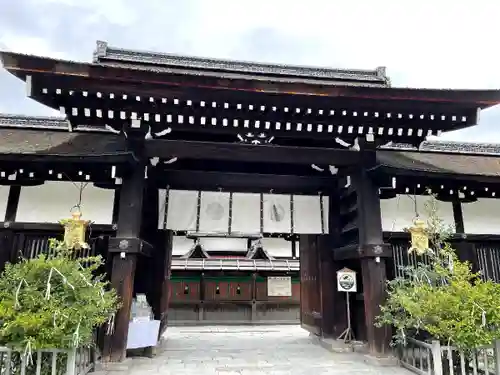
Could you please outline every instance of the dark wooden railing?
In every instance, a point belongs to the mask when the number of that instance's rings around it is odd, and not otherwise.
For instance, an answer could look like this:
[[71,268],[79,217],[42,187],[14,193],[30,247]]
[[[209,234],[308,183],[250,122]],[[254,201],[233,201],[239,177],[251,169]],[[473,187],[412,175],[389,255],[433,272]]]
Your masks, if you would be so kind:
[[[63,235],[63,230],[61,226],[57,224],[8,223],[10,225],[3,225],[0,222],[0,269],[7,262],[15,262],[19,259],[24,258],[30,259],[35,258],[41,254],[50,252],[49,241],[52,237],[61,239]],[[81,256],[102,255],[106,260],[107,256],[107,239],[115,233],[111,225],[107,226],[100,225],[98,226],[93,226],[89,234],[87,241],[91,248],[87,250],[82,250]]]
[[[466,245],[466,253],[457,251],[460,259],[469,261],[472,265],[473,270],[480,271],[484,279],[489,279],[500,283],[500,236],[496,235],[469,235],[465,236],[457,235],[450,240],[452,246],[457,249]],[[413,265],[420,263],[428,264],[430,259],[426,256],[418,256],[414,253],[408,254],[409,243],[410,239],[408,233],[396,233],[385,233],[385,241],[391,244],[393,255],[390,273],[392,277],[402,276],[402,271],[401,267]]]

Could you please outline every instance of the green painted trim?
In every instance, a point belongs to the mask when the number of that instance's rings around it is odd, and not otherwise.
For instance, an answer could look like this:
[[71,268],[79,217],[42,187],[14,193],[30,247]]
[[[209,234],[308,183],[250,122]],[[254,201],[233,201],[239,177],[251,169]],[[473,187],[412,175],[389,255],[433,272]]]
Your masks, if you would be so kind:
[[207,281],[218,282],[249,282],[253,281],[251,276],[247,277],[229,276],[211,276],[213,277],[208,276],[203,279]]
[[182,282],[199,282],[201,278],[200,276],[171,276],[170,281],[179,283]]

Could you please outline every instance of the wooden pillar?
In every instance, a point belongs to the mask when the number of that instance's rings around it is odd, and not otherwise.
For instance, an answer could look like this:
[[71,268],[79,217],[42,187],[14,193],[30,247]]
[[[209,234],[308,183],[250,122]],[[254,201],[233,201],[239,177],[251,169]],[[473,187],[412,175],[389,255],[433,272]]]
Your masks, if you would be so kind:
[[319,260],[317,242],[318,244],[318,235],[308,234],[302,234],[299,236],[300,256],[300,278],[301,287],[300,289],[301,327],[316,335],[321,335],[321,321],[322,316],[321,312],[319,268],[320,263]]
[[171,263],[173,242],[173,233],[170,229],[162,232],[164,239],[164,246],[160,250],[162,254],[158,259],[158,267],[159,265],[158,274],[159,278],[156,281],[160,284],[157,286],[159,295],[159,314],[155,318],[161,320],[160,329],[160,336],[167,329],[168,313],[170,294]]
[[123,361],[126,356],[126,345],[127,341],[135,274],[138,256],[144,245],[140,238],[145,176],[144,165],[140,164],[133,167],[129,173],[123,176],[119,203],[116,238],[109,239],[109,251],[112,255],[111,286],[116,290],[121,302],[122,306],[116,315],[113,334],[105,339],[104,353],[103,357],[104,361]]
[[[352,177],[352,183],[357,195],[357,207],[359,238],[359,255],[361,259],[361,267],[367,340],[370,354],[377,355],[384,355],[389,352],[390,334],[390,327],[375,328],[375,319],[380,313],[380,305],[384,303],[386,292],[386,257],[393,256],[390,247],[383,242],[383,234],[381,220],[380,200],[377,187],[363,168]],[[374,154],[366,156],[374,158]],[[365,163],[364,168],[370,165]]]
[[462,204],[458,198],[452,202],[453,213],[455,224],[455,231],[458,236],[456,240],[453,245],[456,250],[456,254],[461,261],[465,261],[469,263],[471,267],[472,272],[479,272],[479,264],[476,252],[474,248],[474,244],[467,240],[467,235],[465,234],[464,221],[463,215]]
[[[15,236],[15,233],[5,224],[4,228],[2,228],[0,236],[0,273],[4,268],[6,263],[14,261],[18,255],[17,252],[20,249],[13,248]],[[10,223],[15,222],[16,218],[20,194],[21,190],[21,186],[17,185],[10,186],[8,197],[4,222],[5,223]]]
[[339,262],[334,260],[333,252],[336,247],[340,247],[340,234],[339,230],[340,222],[339,200],[340,198],[338,189],[332,189],[329,194],[328,217],[328,234],[319,236],[317,245],[319,260],[319,277],[320,299],[322,322],[321,332],[323,337],[337,337],[347,328],[345,297],[345,293],[337,292],[336,272],[343,267]]

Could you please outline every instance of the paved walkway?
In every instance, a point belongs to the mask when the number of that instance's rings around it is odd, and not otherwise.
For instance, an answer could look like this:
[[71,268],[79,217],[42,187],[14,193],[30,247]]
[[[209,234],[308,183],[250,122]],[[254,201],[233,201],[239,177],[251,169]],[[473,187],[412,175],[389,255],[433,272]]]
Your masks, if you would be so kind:
[[169,327],[166,333],[166,340],[153,359],[141,358],[134,358],[127,373],[131,375],[168,375],[172,374],[179,375],[230,375],[234,374],[245,375],[285,374],[296,375],[306,374],[311,375],[329,374],[338,375],[344,374],[403,375],[411,374],[400,367],[376,367],[363,363],[363,355],[352,353],[332,353],[313,343],[309,333],[297,326],[276,326],[254,327],[249,326],[225,327]]

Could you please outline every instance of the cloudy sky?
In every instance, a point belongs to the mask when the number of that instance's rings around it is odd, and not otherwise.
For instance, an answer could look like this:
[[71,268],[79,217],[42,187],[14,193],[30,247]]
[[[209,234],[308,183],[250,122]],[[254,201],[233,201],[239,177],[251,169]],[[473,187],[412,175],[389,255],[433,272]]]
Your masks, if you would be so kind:
[[[394,86],[445,88],[500,89],[500,0],[455,1],[451,0],[427,0],[411,1],[389,0],[251,0],[142,0],[16,0],[3,7],[0,16],[0,49],[77,60],[90,61],[97,39],[104,40],[114,46],[202,56],[347,68],[373,68],[386,65]],[[53,111],[25,98],[24,84],[2,70],[0,74],[0,112],[38,115],[52,115]],[[442,138],[466,141],[500,142],[500,107],[482,112],[480,125],[474,129],[446,134]]]

